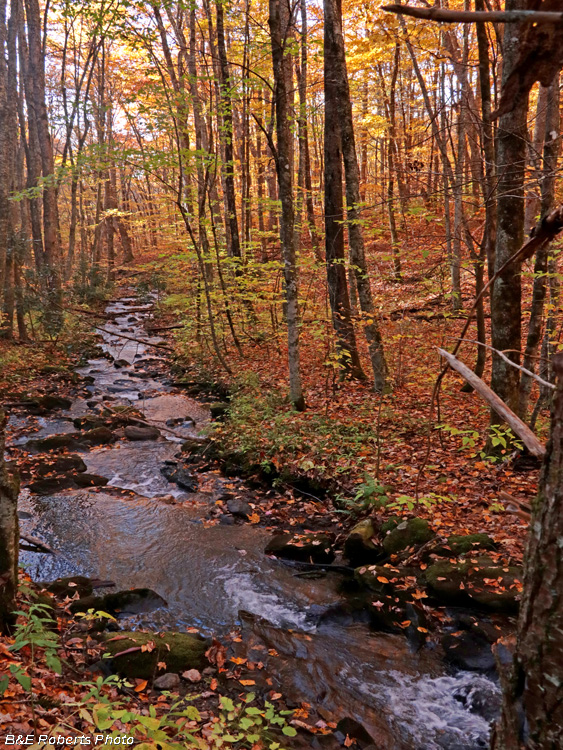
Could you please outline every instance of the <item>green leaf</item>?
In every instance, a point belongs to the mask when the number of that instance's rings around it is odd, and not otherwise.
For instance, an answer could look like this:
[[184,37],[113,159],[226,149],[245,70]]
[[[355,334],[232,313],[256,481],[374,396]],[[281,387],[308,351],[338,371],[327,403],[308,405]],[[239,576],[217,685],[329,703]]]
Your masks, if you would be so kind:
[[151,730],[157,730],[160,726],[160,719],[152,717],[144,716],[140,716],[138,720],[144,726]]
[[5,675],[0,678],[0,695],[3,695],[8,686],[9,682],[9,679],[7,675]]
[[287,736],[291,736],[292,737],[297,735],[297,731],[293,727],[289,726],[286,726],[282,728],[282,733]]

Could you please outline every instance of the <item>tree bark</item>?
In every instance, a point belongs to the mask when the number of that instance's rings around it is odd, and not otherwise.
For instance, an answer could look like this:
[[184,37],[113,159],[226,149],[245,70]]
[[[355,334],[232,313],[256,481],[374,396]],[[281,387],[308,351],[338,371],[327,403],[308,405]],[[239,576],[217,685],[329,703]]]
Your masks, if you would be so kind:
[[[495,272],[499,270],[522,245],[524,236],[524,182],[526,159],[528,94],[517,97],[512,111],[502,114],[498,122],[497,145],[497,229],[495,259]],[[495,280],[491,298],[491,331],[492,345],[495,349],[506,352],[510,358],[519,365],[521,341],[521,292],[520,263],[511,263]],[[493,353],[491,387],[512,410],[517,412],[519,404],[519,372]],[[521,31],[515,27],[505,34],[503,42],[503,68],[502,85],[505,85],[518,60]],[[507,0],[506,10],[517,10],[524,7],[524,0]],[[491,425],[498,424],[499,420],[495,412],[491,412]]]
[[[356,151],[352,109],[346,64],[344,42],[342,30],[342,17],[340,0],[324,0],[325,32],[325,80],[328,72],[330,81],[330,91],[334,86],[334,103],[338,110],[333,112],[340,120],[340,133],[346,181],[347,225],[348,230],[350,263],[355,277],[365,336],[367,340],[374,379],[375,391],[382,391],[385,384],[387,371],[380,330],[375,318],[375,312],[365,254],[365,249],[360,217],[360,178]],[[329,55],[329,66],[327,66],[327,51]]]
[[501,716],[494,733],[492,744],[493,750],[520,750],[521,746],[533,750],[557,750],[563,746],[563,611],[563,564],[561,554],[561,541],[563,537],[563,353],[557,353],[553,358],[553,365],[557,378],[557,387],[551,414],[551,434],[541,474],[538,495],[534,504],[530,526],[530,534],[525,557],[524,586],[519,618],[515,653],[513,657],[502,641],[497,645],[497,655],[504,677],[505,692]]
[[237,214],[234,173],[233,125],[230,76],[226,48],[224,25],[223,0],[216,0],[216,21],[217,43],[219,62],[222,123],[221,131],[224,151],[224,183],[226,199],[230,240],[230,248],[231,255],[237,258],[242,258]]
[[[559,77],[558,75],[543,97],[546,109],[544,121],[544,132],[541,137],[544,144],[543,153],[543,167],[540,182],[541,201],[540,206],[541,217],[545,216],[553,206],[555,194],[555,179],[560,146]],[[543,315],[547,286],[548,256],[548,246],[544,246],[536,255],[534,267],[534,279],[530,317],[523,366],[531,371],[535,371],[535,355],[541,340]],[[521,376],[519,403],[519,413],[522,418],[526,419],[532,381],[530,377],[524,374]]]
[[[19,488],[17,478],[9,473],[4,458],[5,436],[5,425],[6,421],[4,413],[0,411],[0,632],[6,632],[15,621],[14,606],[18,580],[19,529],[17,511],[17,501]],[[2,9],[0,4],[0,15]]]
[[276,153],[276,165],[280,198],[282,206],[280,232],[283,256],[286,304],[286,317],[288,333],[288,354],[290,399],[296,410],[303,410],[305,406],[300,373],[298,289],[294,225],[295,220],[293,183],[294,159],[292,137],[290,122],[290,94],[292,90],[290,51],[286,47],[291,20],[287,0],[269,0],[269,21],[273,69],[275,86],[275,107],[277,146]]
[[338,87],[338,78],[341,74],[336,58],[337,50],[335,35],[336,11],[333,0],[325,0],[324,5],[325,24],[324,29],[325,44],[324,49],[324,83],[325,105],[324,160],[325,206],[325,240],[328,290],[334,328],[336,334],[342,372],[354,378],[364,379],[365,375],[362,369],[351,314],[351,310],[345,263],[343,185],[341,125],[342,121],[341,100]]

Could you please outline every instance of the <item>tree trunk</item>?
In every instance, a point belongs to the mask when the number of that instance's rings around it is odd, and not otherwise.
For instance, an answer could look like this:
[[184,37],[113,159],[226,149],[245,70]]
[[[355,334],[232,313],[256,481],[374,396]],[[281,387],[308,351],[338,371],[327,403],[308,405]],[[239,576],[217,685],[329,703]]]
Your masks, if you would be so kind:
[[295,237],[294,232],[294,206],[293,183],[294,159],[292,137],[290,122],[290,95],[292,90],[290,50],[285,47],[291,22],[289,11],[285,4],[286,0],[269,0],[269,21],[275,89],[275,106],[277,142],[276,163],[279,191],[282,208],[280,232],[283,256],[286,300],[286,315],[288,334],[288,349],[290,400],[296,409],[303,410],[305,405],[301,382],[299,350],[299,319]]
[[[0,411],[0,632],[6,632],[15,621],[14,606],[18,580],[19,529],[17,511],[17,501],[19,488],[17,478],[9,473],[4,460],[5,432],[5,425],[6,421],[4,413]],[[0,0],[0,20],[2,11]]]
[[325,239],[328,289],[333,322],[341,360],[340,365],[343,372],[355,378],[364,379],[365,375],[362,369],[352,321],[345,263],[342,155],[342,142],[340,128],[342,121],[341,100],[339,95],[338,78],[341,72],[336,62],[335,21],[336,10],[334,6],[334,0],[325,0],[324,7],[325,21],[324,76],[325,112],[324,155],[325,212]]
[[[386,378],[386,366],[381,335],[375,317],[375,312],[366,260],[359,208],[360,200],[360,178],[356,150],[352,111],[346,64],[342,25],[342,18],[340,0],[324,0],[325,30],[325,76],[331,78],[329,91],[334,87],[334,103],[339,115],[332,119],[325,113],[330,128],[339,116],[340,120],[340,133],[346,180],[347,224],[348,229],[350,262],[353,269],[363,321],[364,331],[368,344],[376,391],[383,391]],[[329,56],[329,64],[327,67],[327,52]]]
[[218,49],[220,80],[222,124],[221,132],[224,150],[224,182],[230,241],[230,254],[237,258],[241,258],[241,249],[237,215],[234,173],[233,124],[232,117],[231,86],[225,39],[223,4],[223,0],[216,0],[217,45]]
[[[540,180],[541,202],[540,206],[541,216],[545,216],[553,206],[555,191],[555,179],[560,146],[559,76],[557,76],[543,97],[546,109],[544,121],[544,131],[541,137],[544,147],[542,176]],[[547,276],[549,247],[545,246],[536,253],[534,268],[534,279],[530,318],[523,367],[535,372],[535,357],[541,338],[543,313],[547,287]],[[522,419],[526,419],[532,381],[531,377],[523,373],[521,378],[519,414]]]
[[[498,122],[497,145],[497,229],[495,259],[495,271],[499,270],[522,245],[524,236],[524,182],[526,159],[528,94],[516,97],[513,109],[501,115]],[[505,352],[515,363],[520,364],[521,330],[521,281],[519,264],[511,264],[495,281],[491,299],[491,329],[492,347]],[[519,404],[519,371],[493,353],[491,387],[512,410],[517,412]],[[503,86],[517,63],[521,38],[520,28],[512,28],[505,33],[503,43]],[[506,10],[517,10],[525,7],[523,0],[507,0]],[[500,423],[496,413],[491,411],[491,425]]]
[[26,16],[26,25],[28,37],[28,72],[32,83],[31,90],[26,90],[26,97],[31,96],[34,104],[30,113],[35,117],[42,177],[46,180],[42,188],[43,204],[43,239],[45,266],[45,279],[47,298],[46,304],[47,308],[46,323],[53,331],[58,331],[63,322],[60,307],[62,300],[61,294],[59,224],[56,186],[54,182],[54,160],[46,102],[45,75],[45,57],[42,36],[42,21],[39,0],[25,0]]
[[558,381],[552,409],[551,435],[541,474],[538,496],[534,505],[530,526],[530,533],[525,559],[524,588],[519,617],[515,653],[513,658],[502,641],[497,646],[497,654],[502,667],[505,691],[502,712],[493,737],[492,746],[493,750],[520,750],[521,746],[533,750],[557,750],[563,746],[563,609],[563,571],[561,555],[561,541],[563,537],[563,353],[557,353],[553,358],[553,365]]

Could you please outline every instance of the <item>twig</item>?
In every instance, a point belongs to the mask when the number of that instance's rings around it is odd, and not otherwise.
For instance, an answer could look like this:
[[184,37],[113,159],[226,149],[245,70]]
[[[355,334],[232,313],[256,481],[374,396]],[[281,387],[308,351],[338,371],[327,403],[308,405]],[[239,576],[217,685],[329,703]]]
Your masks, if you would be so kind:
[[36,551],[42,552],[55,555],[58,554],[50,546],[38,539],[32,536],[20,532],[20,539],[38,549]]
[[[509,365],[523,372],[544,386],[554,390],[557,389],[555,385],[545,380],[536,374],[524,367],[515,363],[514,361],[509,359],[505,354],[505,353],[483,342],[470,339],[464,339],[464,341],[477,344],[486,348],[491,351],[495,352],[500,357]],[[449,338],[458,338],[456,337],[446,336]]]

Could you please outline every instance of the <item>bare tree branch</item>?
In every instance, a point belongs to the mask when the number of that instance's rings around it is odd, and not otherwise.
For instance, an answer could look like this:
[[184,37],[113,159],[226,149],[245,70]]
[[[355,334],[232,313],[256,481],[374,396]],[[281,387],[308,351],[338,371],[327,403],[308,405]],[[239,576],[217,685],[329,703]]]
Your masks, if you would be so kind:
[[563,22],[563,13],[550,11],[517,10],[513,11],[464,11],[450,10],[437,7],[424,8],[399,4],[390,4],[381,7],[382,10],[402,15],[444,23],[490,22],[507,23],[527,22],[540,23],[553,23],[558,24]]

